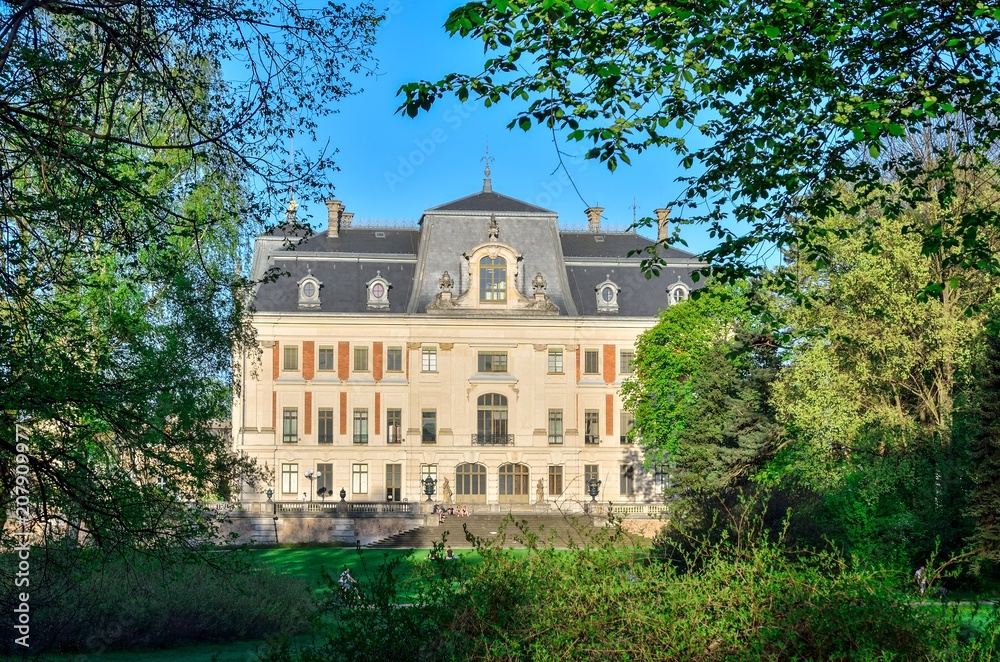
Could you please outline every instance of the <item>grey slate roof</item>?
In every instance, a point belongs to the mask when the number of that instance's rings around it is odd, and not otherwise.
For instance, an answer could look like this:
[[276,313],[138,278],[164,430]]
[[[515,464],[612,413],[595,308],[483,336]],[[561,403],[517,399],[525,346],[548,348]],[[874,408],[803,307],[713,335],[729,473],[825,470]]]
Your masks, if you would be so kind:
[[[691,289],[695,289],[695,285],[690,277],[688,268],[667,268],[661,271],[661,276],[646,280],[637,262],[629,262],[616,267],[596,266],[567,266],[567,270],[570,290],[576,302],[580,315],[608,317],[619,316],[655,316],[668,305],[667,288],[679,281]],[[618,296],[619,309],[617,313],[597,313],[596,286],[607,279],[613,281],[620,289]]]
[[[462,255],[488,240],[487,222],[494,213],[499,225],[499,240],[524,255],[518,266],[517,289],[530,298],[532,290],[528,283],[540,271],[547,281],[547,293],[563,315],[606,316],[654,316],[667,305],[667,288],[680,280],[691,290],[696,287],[689,274],[699,263],[694,255],[671,247],[664,254],[669,263],[658,278],[646,279],[638,266],[643,256],[626,257],[630,250],[648,248],[653,242],[635,234],[559,232],[556,213],[491,191],[481,192],[425,211],[419,228],[389,229],[354,227],[341,229],[339,238],[330,238],[324,229],[291,248],[262,246],[261,258],[289,274],[259,287],[255,302],[259,312],[367,313],[367,282],[379,273],[391,283],[388,310],[369,312],[423,314],[439,290],[438,279],[447,270],[455,281],[455,296],[469,288],[469,263]],[[298,281],[309,272],[322,283],[319,309],[298,308]],[[595,288],[608,277],[620,287],[618,313],[597,313]]]
[[[631,249],[643,249],[653,244],[652,241],[636,234],[607,234],[583,232],[565,232],[560,234],[560,239],[564,255],[568,258],[575,257],[594,257],[625,258]],[[671,247],[665,253],[661,250],[666,259],[695,260],[696,258],[693,254]],[[642,255],[638,255],[633,259],[641,259]],[[597,236],[603,240],[597,241]]]
[[555,214],[555,212],[539,207],[523,201],[490,191],[484,191],[449,202],[426,211],[431,212],[463,212],[510,213]]
[[[365,312],[367,308],[367,284],[380,270],[381,276],[390,282],[389,297],[390,309],[376,312],[404,313],[409,299],[414,278],[414,263],[390,263],[375,261],[344,261],[296,259],[291,255],[282,255],[275,258],[275,266],[290,273],[274,282],[262,284],[255,299],[258,312],[301,312],[350,313]],[[298,304],[298,282],[309,270],[320,282],[320,309],[299,309]]]

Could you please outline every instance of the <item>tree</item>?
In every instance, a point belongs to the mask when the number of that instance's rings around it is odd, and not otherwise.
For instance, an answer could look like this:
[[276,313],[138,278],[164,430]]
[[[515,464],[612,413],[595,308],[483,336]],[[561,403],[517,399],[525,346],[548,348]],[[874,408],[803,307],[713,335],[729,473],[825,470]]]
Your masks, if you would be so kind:
[[769,387],[779,367],[776,343],[748,311],[747,287],[714,286],[704,290],[701,297],[672,306],[663,311],[657,324],[641,336],[637,344],[634,375],[622,385],[622,395],[625,406],[635,413],[635,437],[641,440],[649,464],[668,463],[676,469],[670,493],[709,498],[733,492],[759,472],[779,447],[782,435],[774,420]]
[[974,468],[972,475],[972,490],[968,515],[976,522],[972,541],[985,557],[995,562],[1000,561],[1000,336],[998,332],[998,320],[995,314],[990,321],[989,330],[985,335],[985,344],[981,370],[978,376],[973,416],[976,421],[976,432],[972,446],[972,457]]
[[213,421],[228,415],[233,351],[255,345],[245,304],[251,283],[239,273],[240,241],[271,218],[275,204],[293,184],[298,195],[317,195],[332,164],[326,155],[285,162],[287,136],[299,131],[308,137],[337,100],[352,92],[351,75],[367,70],[378,16],[371,6],[329,4],[309,11],[287,2],[162,2],[86,3],[60,0],[46,3],[0,3],[0,453],[4,514],[12,497],[14,465],[26,463],[30,480],[30,514],[48,535],[86,538],[107,554],[135,547],[155,551],[198,541],[212,532],[211,524],[185,501],[226,491],[234,472],[248,468],[229,453],[228,441],[213,428]]
[[[941,254],[922,255],[919,238],[905,228],[933,221],[939,209],[926,205],[897,219],[875,218],[879,210],[870,210],[862,217],[830,219],[826,224],[848,230],[844,239],[829,239],[826,263],[820,269],[790,253],[783,268],[801,290],[801,296],[775,299],[791,341],[784,357],[784,367],[772,390],[778,420],[786,428],[790,439],[769,470],[777,484],[810,490],[820,502],[808,517],[823,524],[824,533],[867,561],[914,559],[932,552],[937,541],[949,552],[959,549],[968,533],[968,520],[964,515],[969,487],[969,407],[975,391],[974,369],[979,359],[984,320],[983,309],[995,299],[997,279],[974,269],[951,266]],[[927,282],[942,284],[936,296],[927,295]]]
[[[796,246],[803,261],[823,262],[829,233],[844,234],[826,221],[856,215],[868,207],[879,208],[888,221],[932,200],[942,211],[935,223],[913,226],[925,254],[948,248],[947,263],[996,273],[1000,259],[983,233],[1000,222],[996,208],[976,201],[996,197],[995,148],[1000,132],[995,113],[1000,92],[1000,11],[974,0],[895,2],[884,0],[791,2],[721,1],[659,3],[636,0],[487,0],[467,3],[452,12],[444,27],[451,33],[482,41],[487,56],[480,74],[453,73],[436,82],[421,81],[401,86],[401,111],[413,117],[447,94],[493,106],[505,98],[524,105],[508,125],[526,130],[538,125],[590,146],[586,156],[604,161],[611,170],[646,149],[665,148],[676,153],[686,188],[674,203],[690,222],[706,222],[722,243],[702,256],[713,263],[704,270],[733,281],[764,268],[751,262],[765,250]],[[655,268],[660,258],[649,255],[645,266]],[[856,193],[852,199],[841,195],[844,185]],[[785,292],[794,292],[794,281],[783,281]],[[746,222],[749,232],[737,233],[738,222]]]

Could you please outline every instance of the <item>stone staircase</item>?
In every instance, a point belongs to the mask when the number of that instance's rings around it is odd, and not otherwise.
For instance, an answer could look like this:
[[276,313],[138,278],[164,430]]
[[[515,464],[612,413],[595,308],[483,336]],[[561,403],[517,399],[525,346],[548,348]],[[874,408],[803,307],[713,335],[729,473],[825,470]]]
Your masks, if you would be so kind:
[[255,518],[252,522],[252,529],[250,534],[250,538],[254,544],[273,544],[277,542],[275,535],[275,530],[272,518]]
[[438,524],[435,516],[427,516],[427,524],[378,541],[367,546],[373,548],[429,549],[447,533],[446,544],[456,549],[470,549],[473,545],[467,540],[463,524],[469,533],[479,538],[494,539],[503,536],[503,545],[507,547],[524,547],[514,539],[524,536],[516,523],[526,522],[526,531],[538,534],[541,546],[551,542],[556,548],[565,548],[572,542],[579,543],[583,540],[577,527],[585,533],[592,525],[589,518],[582,515],[577,517],[558,515],[513,514],[513,522],[504,514],[484,514],[465,517],[449,516],[443,524]]

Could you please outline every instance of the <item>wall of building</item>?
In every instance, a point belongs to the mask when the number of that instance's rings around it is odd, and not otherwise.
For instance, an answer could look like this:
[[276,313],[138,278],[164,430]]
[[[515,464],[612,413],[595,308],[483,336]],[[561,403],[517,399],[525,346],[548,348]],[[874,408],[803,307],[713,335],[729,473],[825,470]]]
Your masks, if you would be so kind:
[[[623,432],[619,388],[627,373],[622,371],[622,352],[633,352],[637,336],[655,321],[648,318],[539,317],[503,318],[381,315],[325,315],[290,313],[257,316],[256,325],[262,349],[259,365],[248,365],[242,390],[246,399],[234,402],[234,446],[267,464],[276,498],[296,499],[305,491],[315,498],[316,481],[310,483],[303,475],[320,464],[333,464],[332,491],[347,490],[349,500],[385,500],[385,465],[401,465],[403,480],[400,499],[422,499],[421,465],[437,464],[440,492],[447,477],[456,503],[455,467],[463,463],[481,463],[487,466],[487,501],[494,504],[500,499],[499,465],[521,462],[529,467],[529,503],[539,502],[538,481],[542,481],[541,501],[578,500],[585,496],[584,465],[598,465],[601,481],[600,501],[656,500],[660,497],[652,476],[642,471],[638,447],[620,443]],[[511,446],[476,446],[471,439],[477,432],[477,399],[488,392],[507,397],[509,429],[515,440]],[[497,374],[478,372],[479,352],[506,352],[508,372]],[[319,444],[318,409],[334,409],[333,443]],[[368,444],[354,443],[352,419],[356,408],[368,411]],[[282,442],[282,412],[287,407],[298,414],[297,442]],[[432,444],[421,440],[421,415],[426,409],[437,413],[437,440]],[[403,423],[400,443],[388,443],[387,409],[401,409]],[[563,412],[563,443],[549,444],[549,411],[555,409]],[[368,490],[357,494],[352,487],[352,465],[368,465]],[[599,414],[598,444],[585,444],[585,419],[587,411]],[[282,491],[282,464],[297,464],[297,483],[286,493]],[[634,493],[621,493],[621,465],[635,466]],[[549,466],[563,467],[563,492],[555,495],[549,486]],[[388,372],[385,355],[390,348],[402,349],[402,371]],[[317,358],[323,347],[334,348],[334,369],[320,372]],[[296,370],[283,370],[284,347],[295,347],[299,361]],[[367,369],[355,371],[353,361],[355,347],[368,348]],[[549,349],[562,350],[563,372],[549,372]],[[435,353],[436,370],[422,370],[424,349]],[[596,352],[597,370],[587,373],[586,352]]]

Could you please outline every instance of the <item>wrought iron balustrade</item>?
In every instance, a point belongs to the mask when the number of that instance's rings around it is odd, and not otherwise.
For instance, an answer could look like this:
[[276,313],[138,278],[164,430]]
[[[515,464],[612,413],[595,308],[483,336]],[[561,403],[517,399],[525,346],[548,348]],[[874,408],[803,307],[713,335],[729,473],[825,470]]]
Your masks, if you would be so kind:
[[471,434],[471,441],[473,445],[492,445],[503,446],[514,445],[514,434]]

